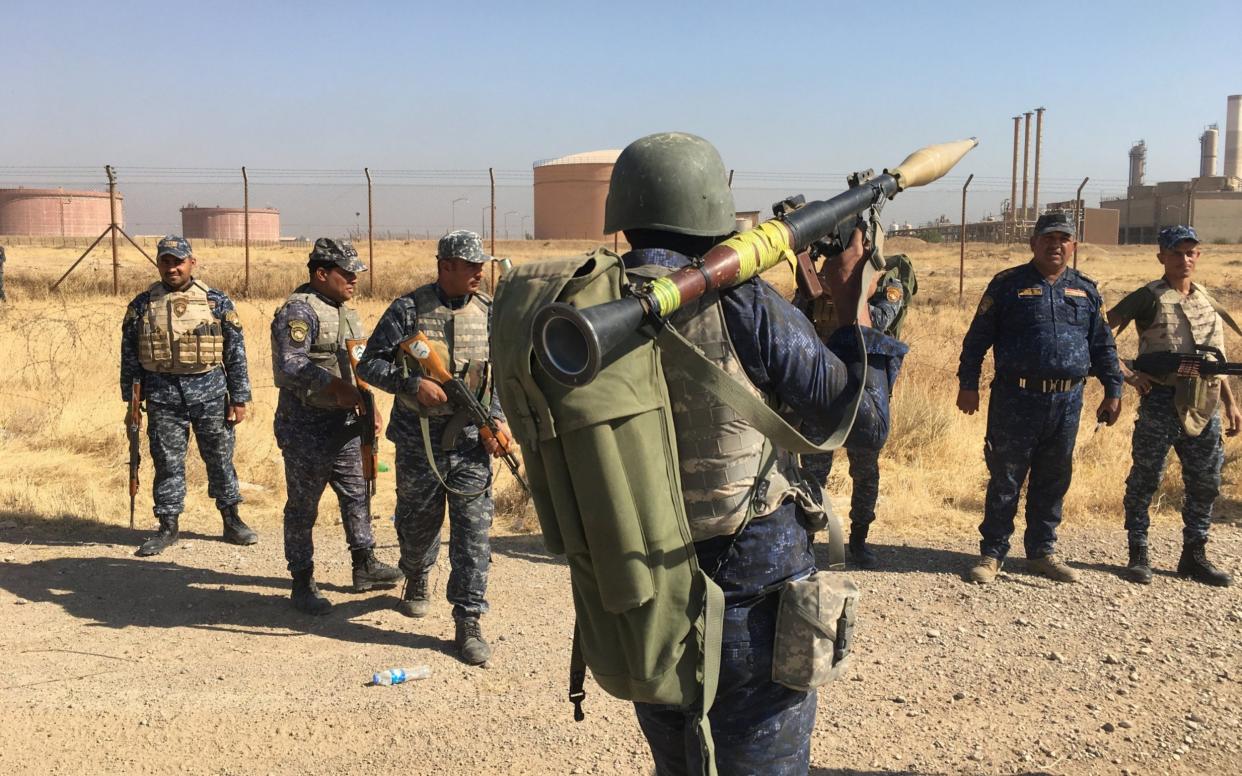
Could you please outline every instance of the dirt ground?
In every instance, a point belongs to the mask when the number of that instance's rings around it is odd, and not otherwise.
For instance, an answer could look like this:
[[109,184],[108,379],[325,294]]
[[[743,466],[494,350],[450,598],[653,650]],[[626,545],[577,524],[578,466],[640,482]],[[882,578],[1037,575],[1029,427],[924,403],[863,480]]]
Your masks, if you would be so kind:
[[[572,611],[565,564],[544,552],[540,538],[500,528],[494,539],[489,613],[483,623],[496,651],[487,668],[468,668],[453,658],[450,608],[443,600],[445,556],[435,579],[436,604],[427,620],[406,620],[393,610],[396,592],[348,593],[349,567],[340,527],[324,518],[316,532],[318,575],[336,609],[321,619],[291,610],[277,521],[256,519],[262,543],[243,549],[218,542],[218,517],[186,514],[182,543],[153,559],[131,555],[142,533],[91,521],[43,521],[7,514],[0,521],[0,774],[300,774],[651,773],[650,760],[629,706],[588,685],[585,722],[574,724],[565,694]],[[1237,589],[1211,589],[1171,576],[1180,543],[1175,526],[1165,520],[1152,535],[1156,581],[1145,589],[1118,579],[1125,534],[1069,521],[1061,546],[1085,573],[1082,585],[1060,585],[1025,573],[1020,559],[1011,560],[997,585],[981,589],[960,579],[976,550],[974,536],[926,536],[877,524],[882,571],[852,573],[864,590],[855,671],[820,694],[811,773],[907,774],[1242,773],[1242,602]],[[1242,529],[1217,523],[1210,546],[1215,560],[1235,574],[1242,572]],[[373,670],[426,664],[431,678],[394,687],[365,686]],[[395,559],[395,535],[387,521],[375,521],[382,557]]]

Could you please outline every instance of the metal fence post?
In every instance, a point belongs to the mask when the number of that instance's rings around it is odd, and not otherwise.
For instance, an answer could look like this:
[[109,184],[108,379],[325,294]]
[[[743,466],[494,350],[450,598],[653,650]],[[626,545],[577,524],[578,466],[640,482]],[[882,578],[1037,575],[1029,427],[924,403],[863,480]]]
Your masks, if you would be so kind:
[[246,167],[242,165],[241,170],[243,178],[243,189],[244,197],[243,201],[244,219],[244,288],[246,293],[249,294],[250,282],[250,230],[248,184],[248,177]]
[[1073,268],[1077,270],[1078,262],[1078,245],[1085,230],[1080,221],[1080,212],[1082,209],[1082,193],[1084,188],[1089,180],[1089,177],[1085,177],[1077,190],[1075,201],[1075,205],[1074,224],[1078,239],[1075,242],[1073,258]]
[[113,295],[117,295],[119,291],[119,263],[117,245],[117,231],[118,227],[117,220],[116,195],[116,178],[114,170],[110,165],[105,165],[105,171],[107,176],[109,187],[110,213],[110,223],[109,230],[111,241],[111,247],[113,271]]
[[966,234],[966,211],[967,189],[973,179],[973,172],[967,178],[962,188],[962,197],[960,235],[959,283],[959,304],[963,301],[964,289],[964,269]]
[[368,167],[364,167],[364,172],[367,182],[368,231],[368,294],[374,293],[375,269],[373,251],[373,206],[372,181]]

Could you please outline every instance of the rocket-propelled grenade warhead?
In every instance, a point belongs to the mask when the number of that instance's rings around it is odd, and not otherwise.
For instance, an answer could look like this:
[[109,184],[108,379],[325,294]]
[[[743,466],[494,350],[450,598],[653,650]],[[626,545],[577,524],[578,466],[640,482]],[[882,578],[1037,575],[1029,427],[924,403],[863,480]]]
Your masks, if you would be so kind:
[[632,290],[633,296],[582,310],[556,302],[541,310],[534,319],[533,350],[542,365],[554,379],[568,386],[584,385],[593,380],[608,352],[649,318],[664,320],[682,306],[714,290],[729,288],[756,276],[786,260],[792,264],[797,254],[886,198],[890,199],[903,190],[929,184],[946,175],[978,142],[973,138],[924,147],[909,155],[901,164],[827,200],[814,201],[727,239],[706,252],[698,262]]

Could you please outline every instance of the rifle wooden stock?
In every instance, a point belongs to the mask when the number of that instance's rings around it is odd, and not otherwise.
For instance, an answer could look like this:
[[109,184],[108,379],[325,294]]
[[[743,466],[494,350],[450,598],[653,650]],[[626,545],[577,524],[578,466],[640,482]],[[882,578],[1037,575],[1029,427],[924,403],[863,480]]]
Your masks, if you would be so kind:
[[528,494],[529,487],[520,471],[520,464],[513,452],[513,440],[491,417],[489,409],[484,407],[462,379],[453,376],[444,364],[429,338],[423,332],[419,332],[399,343],[400,350],[419,364],[425,379],[432,379],[443,387],[450,404],[467,415],[483,439],[495,441],[500,452],[499,456]]
[[378,442],[375,426],[375,399],[370,385],[357,375],[357,365],[366,346],[367,339],[346,339],[345,345],[348,356],[351,375],[362,399],[362,405],[358,409],[360,422],[364,423],[361,439],[361,454],[364,479],[368,482],[368,493],[373,496],[377,491],[378,457]]

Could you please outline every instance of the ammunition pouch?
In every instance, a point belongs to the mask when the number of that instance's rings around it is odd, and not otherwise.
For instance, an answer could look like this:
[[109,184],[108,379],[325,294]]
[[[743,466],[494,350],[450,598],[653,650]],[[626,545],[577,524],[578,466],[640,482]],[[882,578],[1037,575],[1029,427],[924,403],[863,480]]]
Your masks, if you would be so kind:
[[1174,406],[1183,430],[1188,436],[1197,437],[1208,426],[1216,412],[1220,397],[1222,377],[1214,375],[1209,377],[1177,378],[1174,388]]
[[852,649],[856,607],[859,596],[857,585],[850,579],[838,573],[816,572],[804,578],[787,582],[781,590],[777,618],[771,680],[795,690],[807,692],[836,679],[852,665]]

